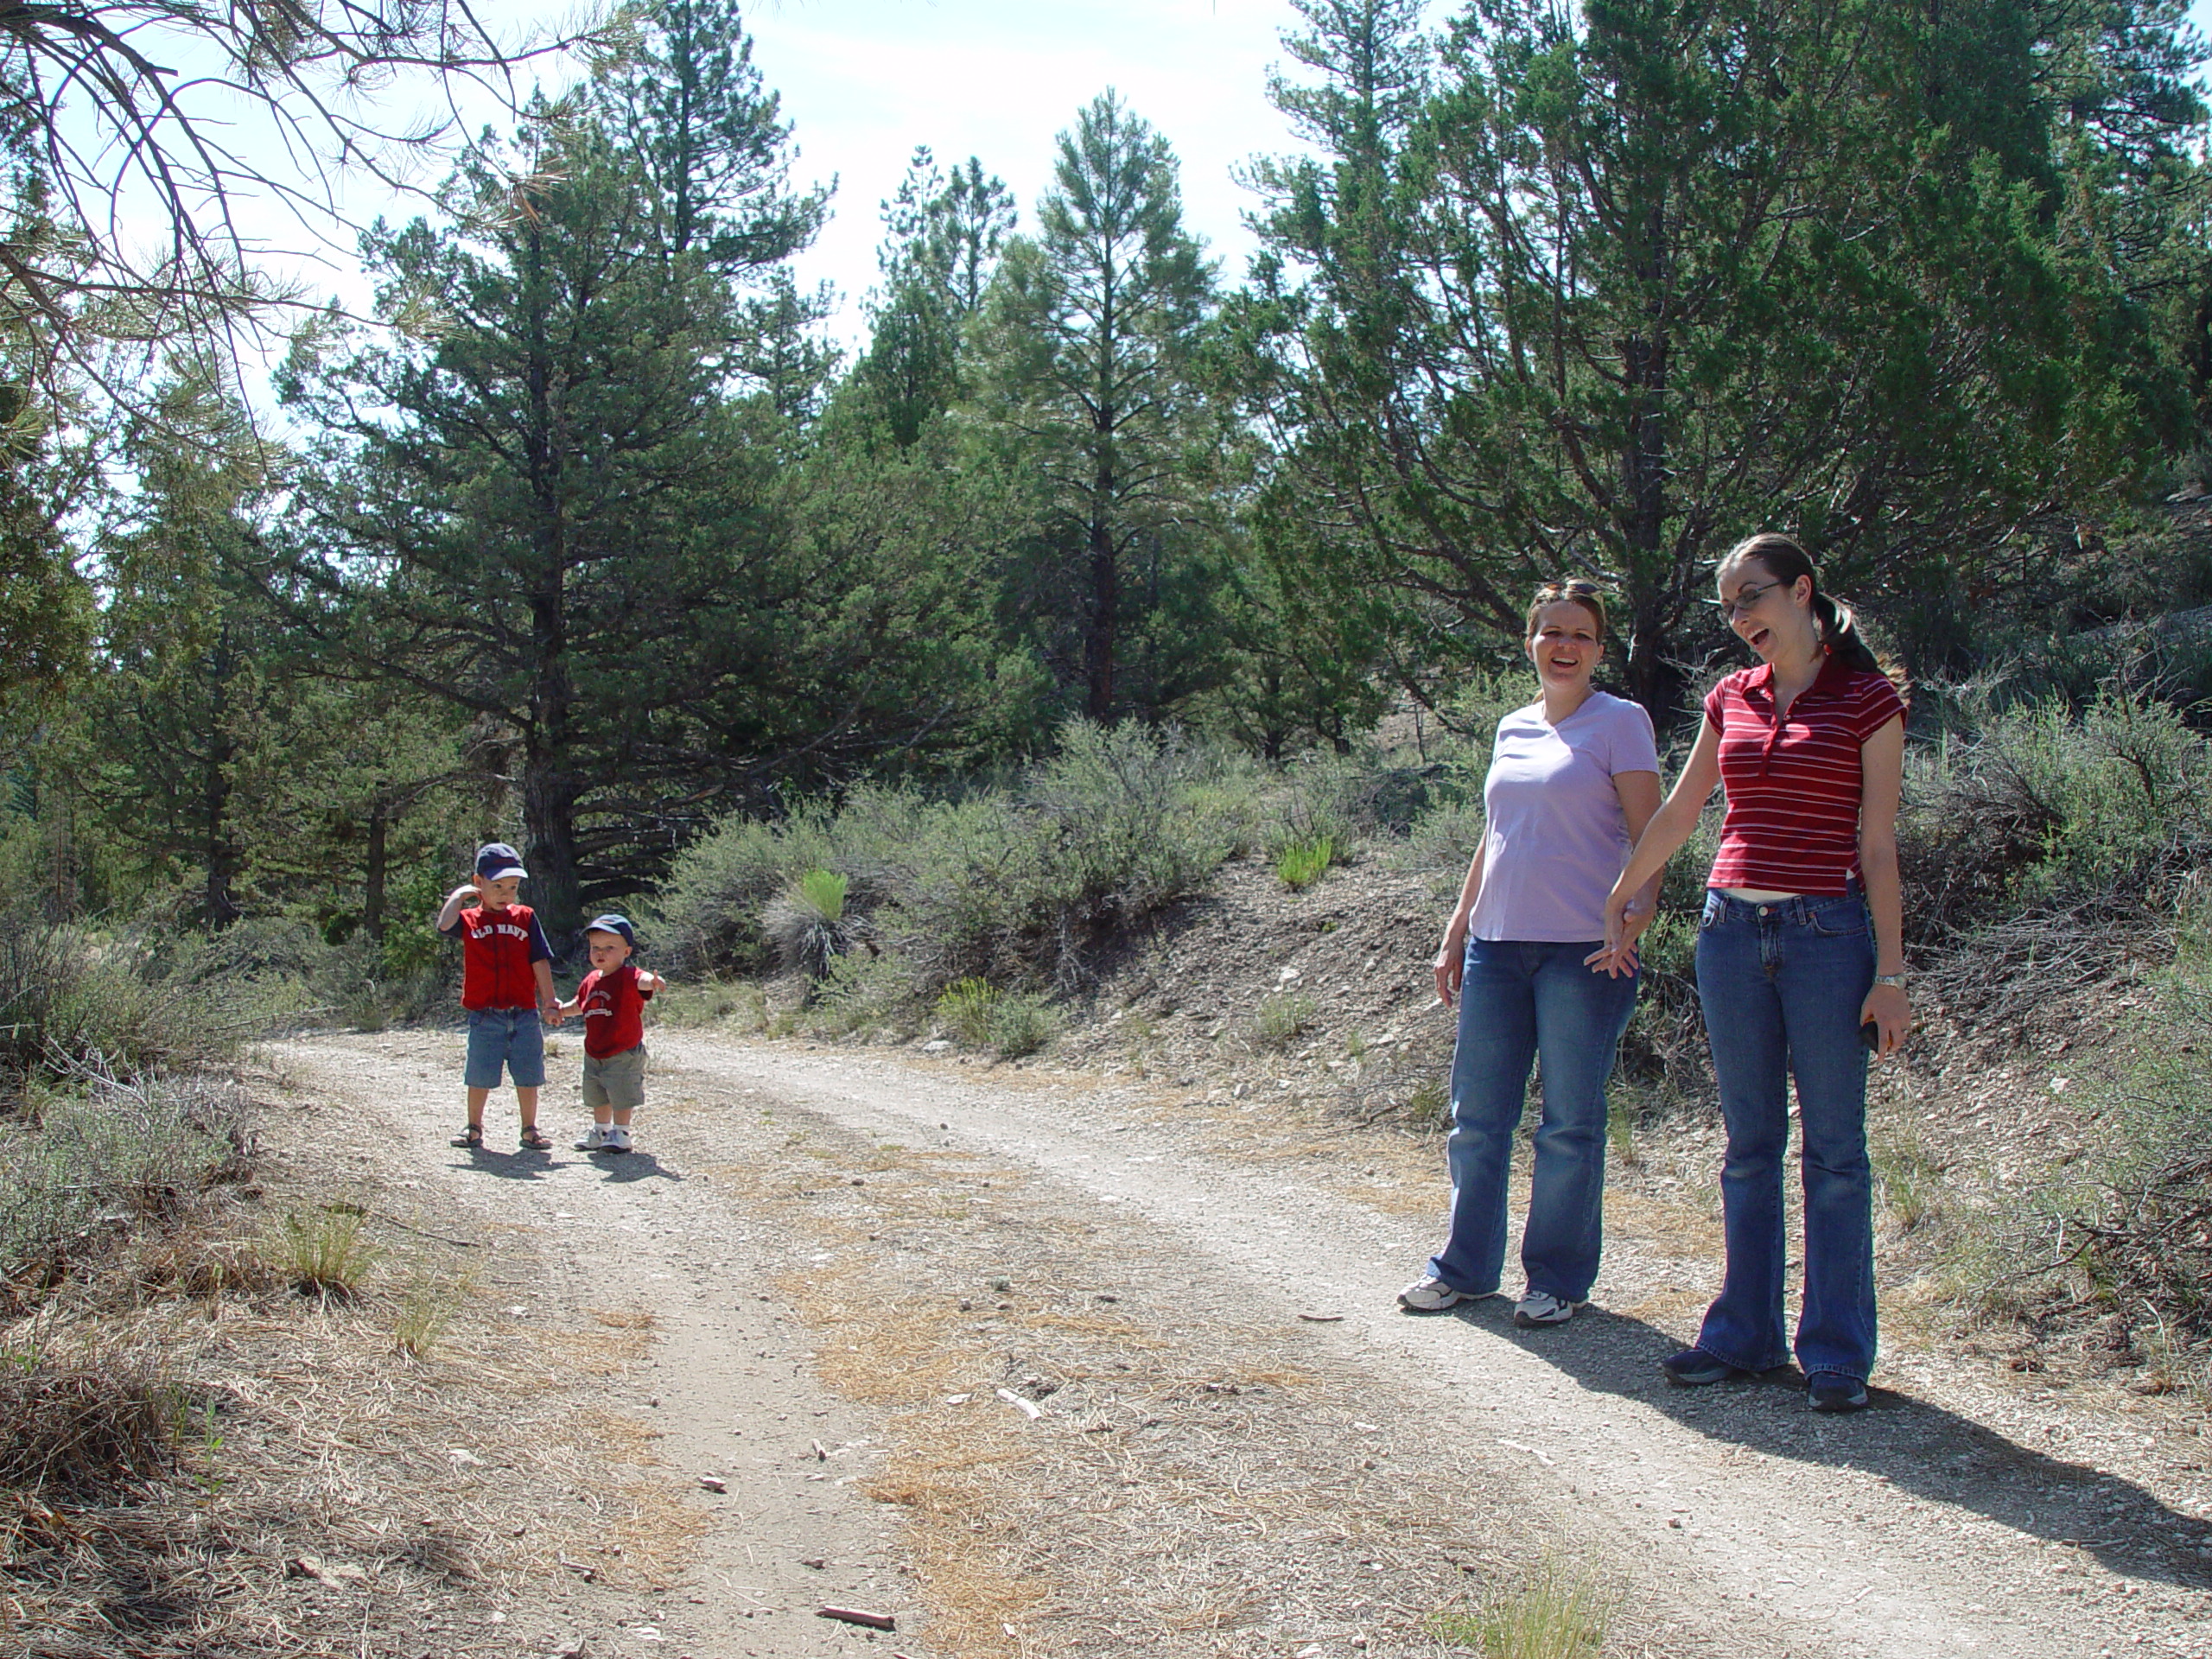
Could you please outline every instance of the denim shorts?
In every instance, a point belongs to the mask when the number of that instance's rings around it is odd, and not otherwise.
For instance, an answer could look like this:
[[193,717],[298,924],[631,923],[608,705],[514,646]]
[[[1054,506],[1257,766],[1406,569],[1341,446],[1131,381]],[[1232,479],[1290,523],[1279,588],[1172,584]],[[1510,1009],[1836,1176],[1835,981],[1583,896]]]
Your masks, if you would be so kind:
[[543,1025],[537,1010],[534,1008],[472,1010],[468,1013],[465,1086],[471,1089],[495,1089],[500,1085],[503,1066],[516,1088],[539,1088],[545,1080]]

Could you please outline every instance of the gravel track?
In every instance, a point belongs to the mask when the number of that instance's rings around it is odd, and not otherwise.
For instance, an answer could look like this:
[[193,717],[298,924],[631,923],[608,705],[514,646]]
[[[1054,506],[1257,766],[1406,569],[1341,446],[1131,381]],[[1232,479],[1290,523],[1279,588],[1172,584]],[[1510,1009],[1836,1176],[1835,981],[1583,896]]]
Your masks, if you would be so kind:
[[[1407,1147],[1282,1123],[1268,1109],[893,1054],[660,1030],[640,1147],[630,1160],[441,1154],[455,1040],[413,1033],[286,1044],[282,1059],[301,1087],[353,1103],[372,1147],[487,1223],[530,1227],[566,1306],[649,1308],[662,1342],[624,1387],[659,1429],[670,1481],[715,1465],[731,1495],[686,1497],[709,1518],[697,1560],[638,1652],[1037,1654],[1433,1654],[1431,1615],[1545,1557],[1593,1563],[1626,1597],[1610,1653],[1833,1656],[2212,1654],[2212,1557],[2206,1447],[1910,1353],[1888,1362],[1872,1411],[1821,1419],[1781,1383],[1673,1390],[1655,1372],[1708,1289],[1713,1264],[1621,1205],[1596,1305],[1563,1329],[1516,1332],[1503,1300],[1415,1319],[1391,1301],[1431,1248],[1442,1181],[1427,1204]],[[898,1605],[901,1634],[880,1638],[810,1616],[830,1598]],[[552,1088],[545,1118],[563,1147],[579,1123],[571,1088]],[[598,1625],[618,1649],[639,1612],[608,1605]]]

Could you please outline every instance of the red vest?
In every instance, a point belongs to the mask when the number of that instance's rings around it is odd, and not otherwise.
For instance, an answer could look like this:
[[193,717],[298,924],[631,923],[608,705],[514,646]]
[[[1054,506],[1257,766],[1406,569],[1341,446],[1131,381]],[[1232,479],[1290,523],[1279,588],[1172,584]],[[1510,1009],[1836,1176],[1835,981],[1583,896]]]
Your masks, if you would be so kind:
[[470,1011],[537,1008],[539,998],[533,965],[534,912],[528,906],[516,904],[497,912],[478,906],[463,909],[458,916],[464,952],[463,1007]]

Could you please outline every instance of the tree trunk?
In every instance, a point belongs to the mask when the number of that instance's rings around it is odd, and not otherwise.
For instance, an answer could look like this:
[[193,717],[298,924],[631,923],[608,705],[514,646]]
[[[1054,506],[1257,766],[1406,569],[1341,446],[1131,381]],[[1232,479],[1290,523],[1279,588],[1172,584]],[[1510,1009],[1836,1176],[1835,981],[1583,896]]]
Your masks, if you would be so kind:
[[365,936],[380,945],[385,937],[384,921],[386,876],[388,820],[381,796],[372,802],[368,825],[361,928]]
[[1086,712],[1090,720],[1103,722],[1111,718],[1115,703],[1116,652],[1119,588],[1114,523],[1104,504],[1109,499],[1114,480],[1110,462],[1102,461],[1097,470],[1096,489],[1088,528],[1090,601],[1085,636]]
[[1669,597],[1653,586],[1664,582],[1671,563],[1664,550],[1669,457],[1666,407],[1669,368],[1666,309],[1669,252],[1663,191],[1644,214],[1644,244],[1634,260],[1634,273],[1645,298],[1642,327],[1622,341],[1623,376],[1630,405],[1622,461],[1625,563],[1633,594],[1634,625],[1628,652],[1627,673],[1630,690],[1663,732],[1677,722],[1684,677],[1676,664]]
[[1648,594],[1634,599],[1625,658],[1624,677],[1629,695],[1645,708],[1662,736],[1679,725],[1690,711],[1682,706],[1688,679],[1679,663],[1668,607],[1658,594]]
[[201,817],[205,920],[211,930],[224,930],[241,916],[232,888],[243,861],[227,815],[232,788],[231,769],[236,760],[236,746],[227,733],[228,693],[233,666],[227,638],[221,638],[203,669],[212,679],[212,715],[201,767]]
[[531,874],[529,899],[557,947],[565,950],[565,940],[582,928],[581,884],[575,832],[575,806],[579,792],[578,781],[552,756],[533,744],[526,753],[521,790],[525,841],[524,862]]

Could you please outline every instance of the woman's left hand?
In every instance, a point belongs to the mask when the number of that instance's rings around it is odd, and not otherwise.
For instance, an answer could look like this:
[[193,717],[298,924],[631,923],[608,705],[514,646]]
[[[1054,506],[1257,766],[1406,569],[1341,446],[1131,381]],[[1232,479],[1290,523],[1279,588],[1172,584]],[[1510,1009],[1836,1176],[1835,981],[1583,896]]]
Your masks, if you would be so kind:
[[1616,977],[1637,973],[1639,964],[1637,940],[1656,916],[1656,906],[1646,902],[1640,895],[1631,895],[1621,903],[1617,912],[1611,910],[1609,900],[1608,938],[1599,950],[1585,958],[1585,964],[1594,972],[1601,971]]
[[1910,1008],[1905,990],[1900,987],[1878,984],[1870,989],[1862,1004],[1860,1024],[1874,1023],[1878,1030],[1878,1040],[1872,1050],[1878,1058],[1885,1058],[1903,1047],[1910,1023]]

